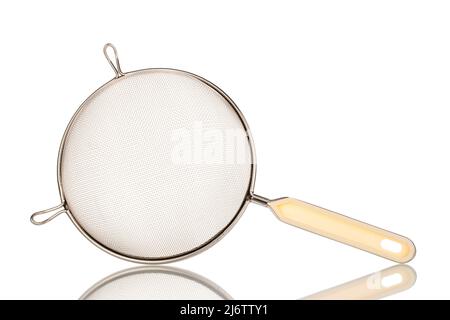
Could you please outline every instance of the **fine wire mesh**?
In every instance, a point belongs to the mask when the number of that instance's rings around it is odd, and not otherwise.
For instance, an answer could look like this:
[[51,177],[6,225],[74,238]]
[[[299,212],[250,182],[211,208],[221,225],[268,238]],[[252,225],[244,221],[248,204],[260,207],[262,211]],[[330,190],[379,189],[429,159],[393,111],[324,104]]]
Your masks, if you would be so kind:
[[[233,219],[243,204],[252,178],[251,145],[247,138],[240,146],[241,160],[221,161],[220,154],[215,161],[205,161],[202,157],[204,148],[208,149],[208,132],[223,133],[221,154],[236,154],[236,140],[225,138],[227,133],[237,129],[244,130],[241,119],[227,100],[214,89],[190,74],[174,70],[150,69],[131,73],[102,87],[87,99],[74,118],[65,138],[60,166],[61,185],[68,208],[79,226],[97,242],[108,249],[127,257],[146,260],[166,258],[184,254],[207,243],[223,230]],[[181,162],[175,151],[181,146],[185,156]]]
[[145,269],[140,271],[130,271],[111,278],[96,285],[83,295],[81,299],[86,300],[222,300],[230,298],[228,294],[216,285],[208,280],[192,273],[186,273],[181,270],[150,270]]

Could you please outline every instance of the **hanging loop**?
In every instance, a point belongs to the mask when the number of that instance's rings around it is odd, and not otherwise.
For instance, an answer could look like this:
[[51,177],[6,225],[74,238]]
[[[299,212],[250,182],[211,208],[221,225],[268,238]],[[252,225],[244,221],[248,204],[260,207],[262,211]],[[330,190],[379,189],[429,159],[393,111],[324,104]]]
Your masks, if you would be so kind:
[[[116,74],[115,78],[118,78],[124,75],[124,74],[121,69],[118,55],[116,47],[112,44],[108,43],[104,45],[103,52],[108,62],[111,66]],[[114,58],[112,60],[110,56],[109,57],[108,49],[110,48],[112,49],[114,54]]]
[[[30,218],[31,223],[35,225],[41,225],[45,224],[49,222],[61,214],[62,213],[67,211],[64,207],[64,203],[62,203],[54,207],[44,210],[33,213]],[[36,219],[37,217],[45,214],[55,212],[53,211],[58,211],[47,218],[43,220],[38,220]]]

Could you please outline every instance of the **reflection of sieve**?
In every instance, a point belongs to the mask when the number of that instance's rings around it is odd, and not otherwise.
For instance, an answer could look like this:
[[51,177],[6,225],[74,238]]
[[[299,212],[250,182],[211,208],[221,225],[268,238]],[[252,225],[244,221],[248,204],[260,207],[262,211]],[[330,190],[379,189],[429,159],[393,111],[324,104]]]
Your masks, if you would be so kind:
[[195,273],[177,268],[169,267],[146,266],[142,267],[133,268],[121,271],[109,276],[95,284],[81,296],[80,300],[186,300],[228,300],[232,297],[216,284],[205,278]]
[[[84,235],[102,249],[114,255],[131,261],[148,263],[173,261],[199,251],[212,245],[232,227],[250,200],[270,207],[282,221],[399,262],[404,262],[413,258],[415,250],[411,241],[403,237],[298,200],[287,198],[271,200],[253,194],[255,175],[255,157],[252,139],[245,119],[231,99],[217,87],[205,79],[187,72],[171,69],[146,69],[123,74],[115,47],[108,43],[104,49],[105,55],[116,73],[116,77],[95,91],[80,107],[71,120],[62,139],[58,160],[58,183],[62,203],[56,207],[33,214],[30,220],[36,224],[44,224],[64,211]],[[45,220],[36,220],[38,215],[56,212]],[[114,62],[107,53],[110,47],[114,52]]]
[[[192,300],[229,300],[233,298],[219,286],[211,281],[195,273],[182,269],[164,266],[147,266],[131,268],[117,272],[97,282],[82,295],[80,299],[85,300],[164,300],[181,299]],[[393,266],[302,298],[302,300],[369,300],[380,299],[410,289],[416,281],[416,274],[414,269],[407,265],[400,264]]]

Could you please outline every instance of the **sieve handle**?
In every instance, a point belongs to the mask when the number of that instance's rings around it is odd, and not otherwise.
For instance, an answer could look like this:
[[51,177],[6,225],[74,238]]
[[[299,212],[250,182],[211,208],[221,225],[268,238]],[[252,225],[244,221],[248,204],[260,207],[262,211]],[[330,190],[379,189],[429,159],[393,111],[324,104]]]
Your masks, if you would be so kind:
[[283,222],[340,242],[400,263],[404,263],[413,259],[416,251],[413,242],[405,237],[337,213],[302,201],[291,198],[282,198],[276,200],[268,201],[267,204],[279,218]]

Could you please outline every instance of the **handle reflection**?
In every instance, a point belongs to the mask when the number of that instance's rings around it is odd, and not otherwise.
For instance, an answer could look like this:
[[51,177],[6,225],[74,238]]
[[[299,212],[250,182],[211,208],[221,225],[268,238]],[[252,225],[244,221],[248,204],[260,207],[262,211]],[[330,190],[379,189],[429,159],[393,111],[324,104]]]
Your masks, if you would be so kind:
[[407,290],[413,286],[416,280],[416,273],[412,267],[400,264],[345,283],[328,289],[303,298],[305,300],[376,300]]

